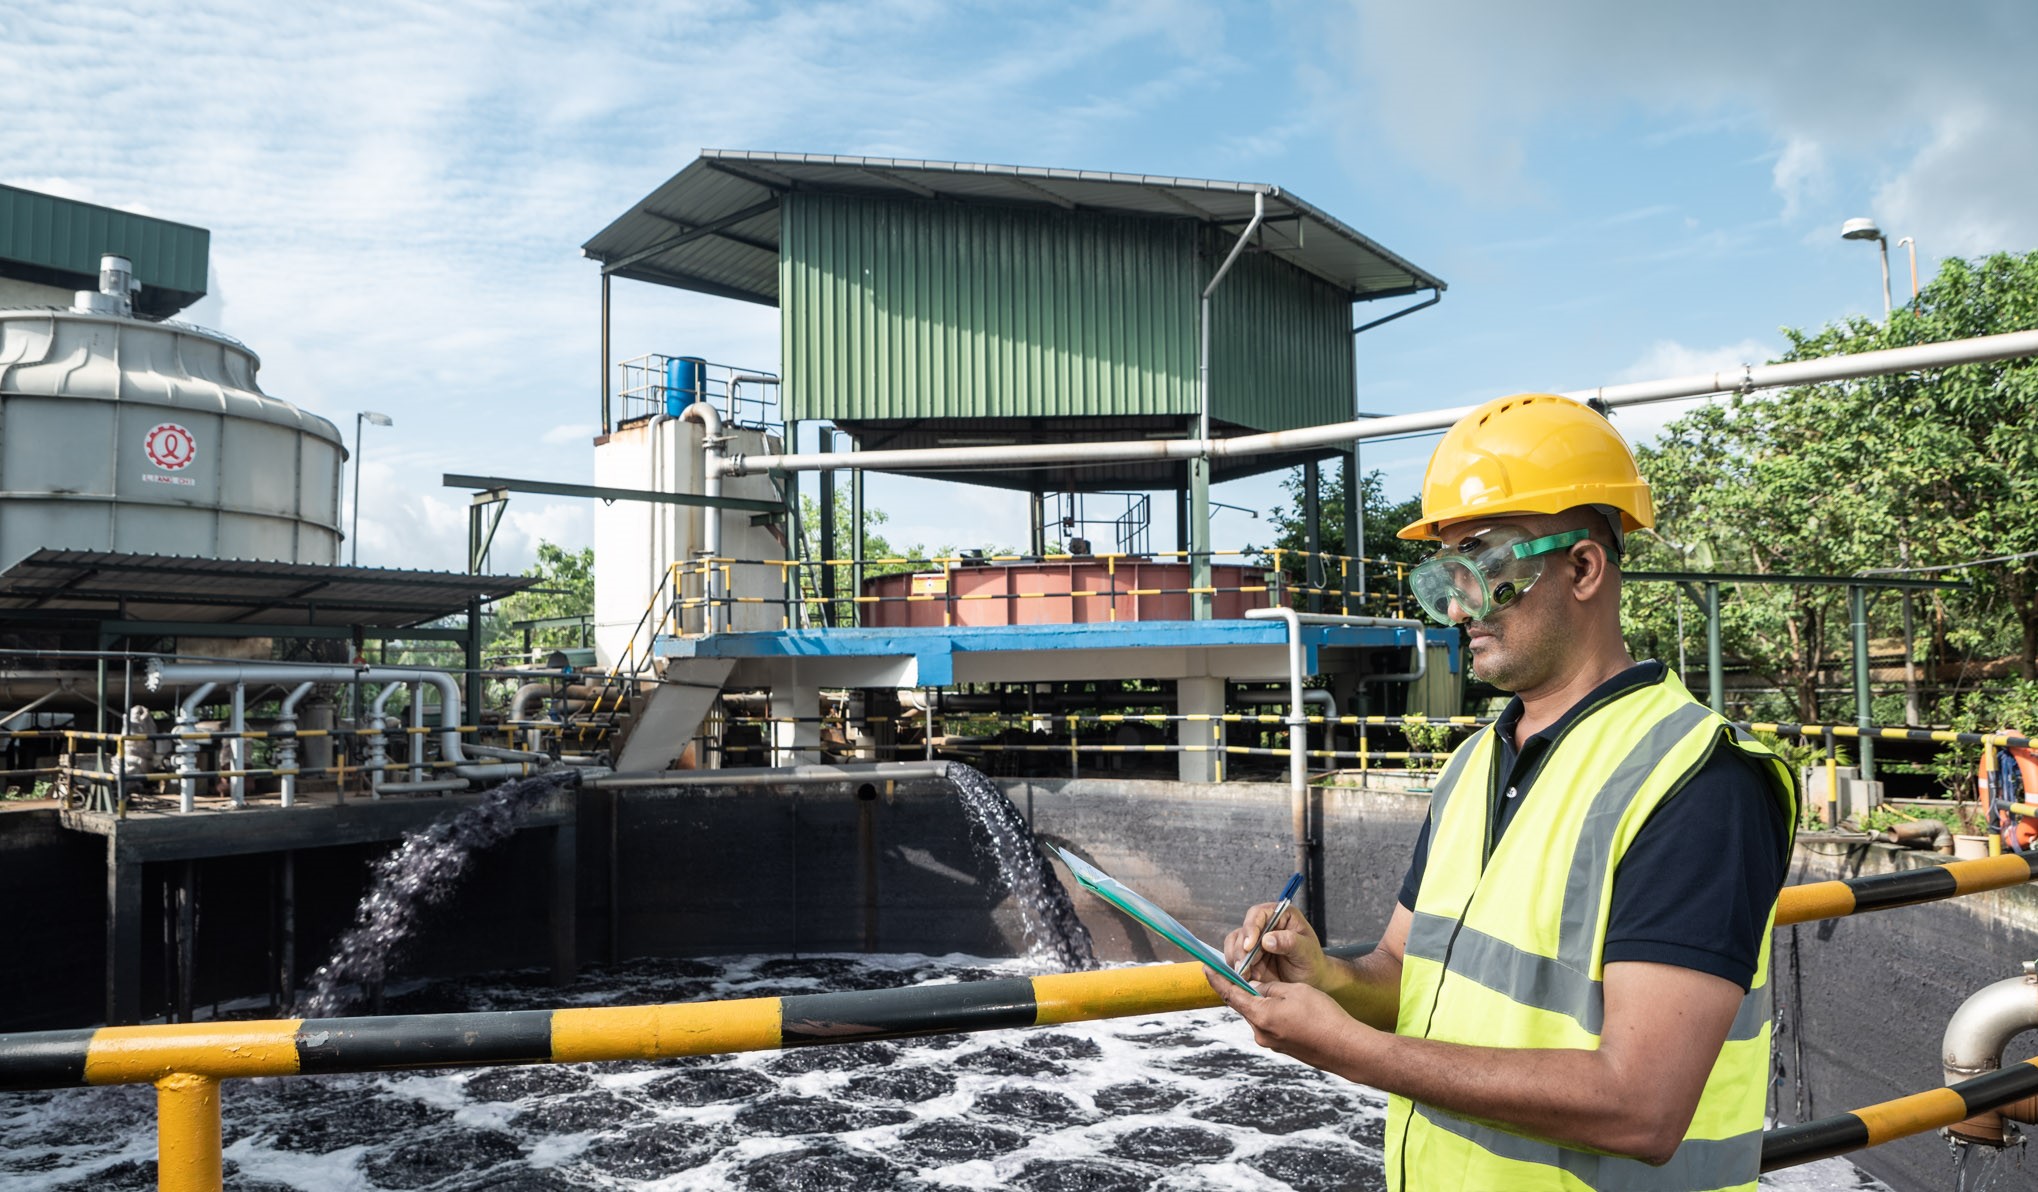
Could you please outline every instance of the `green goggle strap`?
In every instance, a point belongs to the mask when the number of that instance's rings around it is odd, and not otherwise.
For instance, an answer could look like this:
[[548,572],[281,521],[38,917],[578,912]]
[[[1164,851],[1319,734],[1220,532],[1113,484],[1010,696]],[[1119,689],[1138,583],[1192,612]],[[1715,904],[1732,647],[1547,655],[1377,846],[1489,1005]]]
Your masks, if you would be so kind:
[[1589,530],[1581,528],[1550,535],[1511,547],[1514,559],[1525,559],[1557,551],[1589,538]]

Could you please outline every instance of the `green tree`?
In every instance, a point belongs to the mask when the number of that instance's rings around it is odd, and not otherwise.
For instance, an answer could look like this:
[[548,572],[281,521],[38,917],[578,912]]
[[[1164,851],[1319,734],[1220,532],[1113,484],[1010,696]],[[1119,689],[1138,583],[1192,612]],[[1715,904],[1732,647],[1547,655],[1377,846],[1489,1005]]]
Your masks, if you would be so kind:
[[[1389,612],[1402,591],[1397,578],[1427,555],[1426,544],[1396,538],[1399,529],[1420,517],[1420,496],[1394,501],[1386,497],[1383,474],[1376,470],[1365,475],[1362,484],[1363,538],[1367,572],[1370,612]],[[1277,534],[1273,546],[1281,552],[1278,565],[1292,586],[1336,587],[1341,579],[1334,563],[1318,572],[1319,583],[1310,584],[1305,562],[1308,543],[1302,470],[1296,468],[1281,481],[1289,501],[1274,510],[1269,518]],[[1347,549],[1345,468],[1325,469],[1320,484],[1319,550],[1326,555],[1350,555]],[[1411,605],[1398,615],[1423,615]],[[1348,582],[1356,589],[1357,575],[1351,575]]]
[[549,650],[580,647],[584,637],[579,626],[556,626],[533,629],[530,643],[536,659],[524,656],[523,630],[512,627],[519,622],[592,615],[594,605],[593,548],[585,547],[575,553],[545,540],[538,544],[536,562],[521,574],[539,579],[535,586],[498,602],[489,619],[486,654],[495,657],[517,654],[523,662],[540,661]]
[[[1672,424],[1660,441],[1636,452],[1658,502],[1657,535],[1636,537],[1632,568],[1689,569],[1694,555],[1710,555],[1713,570],[1845,576],[1876,568],[1939,566],[2038,550],[2038,462],[2038,365],[2020,359],[1793,388],[1708,404]],[[1786,328],[1789,362],[2038,327],[2038,253],[1948,261],[1915,303],[1881,322],[1855,318],[1808,333]],[[1846,592],[1838,587],[1748,585],[1726,593],[1722,632],[1728,650],[1787,693],[1795,716],[1818,720],[1821,673],[1848,656]],[[1967,571],[1975,591],[1933,599],[1919,653],[1940,659],[2012,654],[2025,677],[2038,676],[2038,558]],[[1676,595],[1654,585],[1629,585],[1626,610],[1632,633],[1644,645],[1661,643]],[[1901,605],[1885,595],[1870,610],[1879,637],[1893,632]]]

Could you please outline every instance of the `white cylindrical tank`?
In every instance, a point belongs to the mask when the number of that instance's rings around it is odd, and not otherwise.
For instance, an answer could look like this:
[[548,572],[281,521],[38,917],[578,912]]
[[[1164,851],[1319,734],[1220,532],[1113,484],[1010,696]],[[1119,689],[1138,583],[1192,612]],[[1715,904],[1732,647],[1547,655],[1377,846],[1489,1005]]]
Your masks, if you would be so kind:
[[[701,551],[707,511],[698,507],[620,500],[595,507],[595,642],[599,664],[609,667],[634,644],[640,659],[654,636],[664,632],[699,633],[703,628]],[[697,495],[703,491],[702,426],[661,415],[620,425],[595,444],[595,481],[603,486]],[[788,626],[786,547],[771,525],[756,523],[748,512],[722,511],[721,520],[722,562],[716,564],[725,578],[727,594],[737,599],[725,609],[720,622],[731,631],[777,630]],[[778,437],[752,427],[729,426],[727,452],[753,454],[779,450]],[[726,496],[778,501],[783,499],[769,475],[726,478],[723,491]],[[661,615],[672,603],[670,567],[684,564],[678,576],[682,606],[677,626],[646,619],[647,607]]]
[[255,380],[260,361],[250,349],[224,336],[183,325],[149,322],[108,312],[0,309],[0,570],[42,547],[324,564],[337,562],[340,542],[340,485],[346,450],[334,424],[262,393]]

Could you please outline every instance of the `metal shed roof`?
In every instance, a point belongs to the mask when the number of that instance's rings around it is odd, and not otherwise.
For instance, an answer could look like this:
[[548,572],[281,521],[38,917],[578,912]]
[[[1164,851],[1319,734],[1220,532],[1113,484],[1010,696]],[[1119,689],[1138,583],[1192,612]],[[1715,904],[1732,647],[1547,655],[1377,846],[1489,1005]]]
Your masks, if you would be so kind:
[[703,154],[582,246],[611,275],[773,305],[779,304],[779,199],[792,190],[841,191],[1172,218],[1241,227],[1251,218],[1255,193],[1264,196],[1266,215],[1260,239],[1263,248],[1349,292],[1356,301],[1445,287],[1445,283],[1307,202],[1274,185],[1081,170],[826,155],[704,149]]
[[0,275],[70,290],[97,290],[101,254],[117,253],[128,257],[143,288],[136,298],[136,311],[150,318],[173,316],[206,294],[210,232],[203,228],[0,184]]
[[483,575],[42,548],[0,573],[0,622],[15,614],[143,621],[244,625],[251,629],[308,626],[410,627],[467,610],[470,598],[496,599],[542,582],[536,577]]

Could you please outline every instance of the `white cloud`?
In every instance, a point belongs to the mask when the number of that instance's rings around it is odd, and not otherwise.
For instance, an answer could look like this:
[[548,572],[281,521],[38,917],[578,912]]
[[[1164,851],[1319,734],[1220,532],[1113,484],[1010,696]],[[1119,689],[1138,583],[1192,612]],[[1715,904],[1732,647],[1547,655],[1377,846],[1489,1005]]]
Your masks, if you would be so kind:
[[[187,314],[246,342],[262,357],[262,388],[340,424],[351,448],[354,411],[383,410],[396,426],[368,431],[360,558],[394,566],[457,569],[465,564],[466,500],[437,486],[442,471],[592,481],[585,436],[597,411],[598,273],[577,246],[708,145],[859,153],[877,145],[910,156],[1085,165],[1103,139],[1141,126],[1237,66],[1221,50],[1225,13],[1207,0],[1135,0],[993,9],[890,0],[764,6],[721,0],[570,10],[463,0],[420,6],[377,0],[344,9],[208,0],[175,8],[126,0],[26,5],[0,0],[0,104],[10,135],[0,180],[210,228],[215,295]],[[775,310],[641,285],[615,286],[612,357],[682,351],[752,368],[777,369],[779,342]],[[587,514],[517,497],[497,539],[496,565],[520,567],[538,539],[586,540]],[[964,516],[1009,518],[1009,500],[977,508],[945,499],[923,503],[927,541],[971,538]],[[122,66],[136,46],[147,46],[147,69]]]
[[[1713,348],[1694,347],[1666,338],[1652,343],[1633,363],[1615,374],[1614,384],[1724,373],[1729,375],[1739,372],[1742,367],[1767,363],[1780,353],[1780,349],[1753,338]],[[1625,438],[1634,446],[1656,440],[1670,423],[1711,399],[1700,398],[1668,401],[1618,408],[1612,419]]]
[[[1501,207],[1539,199],[1544,181],[1528,163],[1524,145],[1534,134],[1609,124],[1630,107],[1677,126],[1650,138],[1660,149],[1682,136],[1752,128],[1767,131],[1776,149],[1772,174],[1783,218],[1830,221],[1866,213],[1896,235],[1913,234],[1935,255],[2027,249],[2038,242],[2038,107],[2029,81],[2028,48],[2038,37],[2038,5],[2010,2],[1945,5],[1924,11],[1896,0],[1778,5],[1759,0],[1726,0],[1705,6],[1598,2],[1557,5],[1482,5],[1472,34],[1463,6],[1357,0],[1327,22],[1310,76],[1356,170],[1375,175],[1383,143],[1427,173]],[[1835,217],[1832,177],[1842,160],[1881,182],[1873,196],[1858,195]]]
[[1795,218],[1804,208],[1808,200],[1823,199],[1829,190],[1830,178],[1823,150],[1817,142],[1794,137],[1785,145],[1772,170],[1773,183],[1783,202],[1782,217],[1787,220]]

